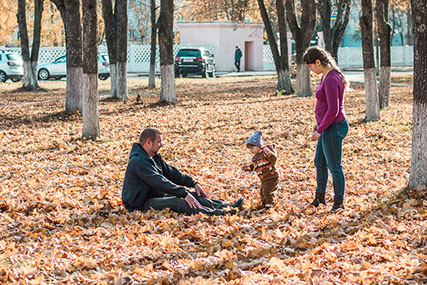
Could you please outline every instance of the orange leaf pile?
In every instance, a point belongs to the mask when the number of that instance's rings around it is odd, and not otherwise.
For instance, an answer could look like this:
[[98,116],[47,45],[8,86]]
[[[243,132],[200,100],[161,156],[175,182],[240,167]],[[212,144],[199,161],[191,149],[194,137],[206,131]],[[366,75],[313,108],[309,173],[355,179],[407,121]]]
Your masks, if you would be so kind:
[[[267,77],[246,78],[177,79],[178,104],[174,105],[157,104],[159,91],[139,87],[146,81],[129,79],[130,99],[124,102],[101,99],[100,104],[101,139],[94,141],[81,140],[81,114],[68,115],[63,113],[65,82],[41,82],[47,92],[14,91],[19,84],[0,85],[1,146],[0,175],[0,283],[40,284],[63,283],[88,284],[132,283],[165,284],[269,284],[276,283],[355,284],[400,283],[419,284],[427,282],[427,190],[425,186],[398,194],[408,181],[411,150],[411,134],[412,90],[408,87],[392,87],[390,107],[381,112],[381,121],[373,123],[364,123],[365,102],[362,86],[357,86],[346,98],[346,109],[351,129],[344,143],[343,164],[347,181],[345,210],[334,214],[329,212],[332,202],[332,184],[328,184],[327,207],[309,207],[316,184],[313,160],[316,144],[309,140],[314,119],[314,98],[298,98],[294,96],[273,97],[276,79]],[[127,213],[121,203],[121,189],[130,147],[144,127],[159,128],[164,134],[165,145],[161,152],[167,161],[196,178],[213,198],[234,201],[242,196],[246,198],[244,209],[234,216],[208,217],[203,215],[185,216],[168,211]],[[247,137],[257,129],[263,130],[265,140],[278,146],[281,179],[280,190],[276,195],[276,207],[266,210],[255,210],[259,202],[258,178],[242,171],[239,166],[252,158],[245,145]],[[101,83],[101,96],[107,93],[108,83]],[[136,94],[143,100],[136,103]]]

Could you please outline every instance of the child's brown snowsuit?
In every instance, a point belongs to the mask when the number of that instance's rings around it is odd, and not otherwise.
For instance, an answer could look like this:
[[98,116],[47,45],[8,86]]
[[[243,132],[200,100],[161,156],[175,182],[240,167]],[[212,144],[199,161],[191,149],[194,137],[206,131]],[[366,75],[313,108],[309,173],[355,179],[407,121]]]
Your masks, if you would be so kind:
[[275,163],[277,159],[277,153],[274,145],[268,145],[270,152],[268,157],[263,150],[262,150],[252,158],[252,164],[248,165],[248,171],[253,171],[257,174],[261,181],[260,193],[262,205],[264,208],[267,204],[274,205],[273,196],[274,192],[276,191],[278,187],[279,177],[278,172],[275,166]]

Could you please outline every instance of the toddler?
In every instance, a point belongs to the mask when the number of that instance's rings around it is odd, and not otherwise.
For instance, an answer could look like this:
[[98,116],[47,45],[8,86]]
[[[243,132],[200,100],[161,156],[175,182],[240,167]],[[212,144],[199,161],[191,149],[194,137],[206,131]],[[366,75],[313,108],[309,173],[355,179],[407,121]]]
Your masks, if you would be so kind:
[[257,174],[261,181],[261,185],[260,192],[262,207],[265,208],[269,208],[274,205],[273,194],[278,187],[279,177],[278,172],[275,166],[275,163],[277,159],[277,153],[274,145],[269,145],[263,146],[262,139],[262,131],[257,131],[251,135],[247,142],[247,147],[254,155],[252,159],[252,163],[248,165],[243,165],[241,170],[248,171],[253,171]]

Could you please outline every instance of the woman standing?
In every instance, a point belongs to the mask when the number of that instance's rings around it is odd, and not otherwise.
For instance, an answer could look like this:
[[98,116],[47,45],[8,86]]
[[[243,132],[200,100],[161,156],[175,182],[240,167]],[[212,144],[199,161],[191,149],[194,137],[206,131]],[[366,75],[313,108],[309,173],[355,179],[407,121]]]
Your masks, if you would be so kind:
[[311,47],[305,52],[303,59],[305,63],[309,65],[310,70],[316,74],[322,74],[322,78],[320,83],[315,92],[316,98],[315,115],[317,124],[314,128],[311,140],[318,141],[316,150],[315,161],[317,176],[317,187],[314,200],[311,204],[316,207],[321,203],[326,205],[325,199],[325,195],[328,179],[328,168],[332,174],[334,193],[334,203],[331,211],[339,209],[344,209],[345,178],[341,164],[342,158],[342,142],[348,132],[348,123],[345,115],[344,106],[344,91],[350,85],[330,54],[323,49],[317,46]]

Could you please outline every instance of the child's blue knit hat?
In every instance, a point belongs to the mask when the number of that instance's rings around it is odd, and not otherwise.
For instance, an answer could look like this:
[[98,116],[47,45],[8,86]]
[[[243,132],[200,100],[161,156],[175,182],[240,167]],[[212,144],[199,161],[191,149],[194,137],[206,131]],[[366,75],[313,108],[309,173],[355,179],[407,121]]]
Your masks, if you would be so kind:
[[262,132],[260,131],[256,131],[250,136],[247,142],[247,145],[253,145],[261,148],[262,146]]

